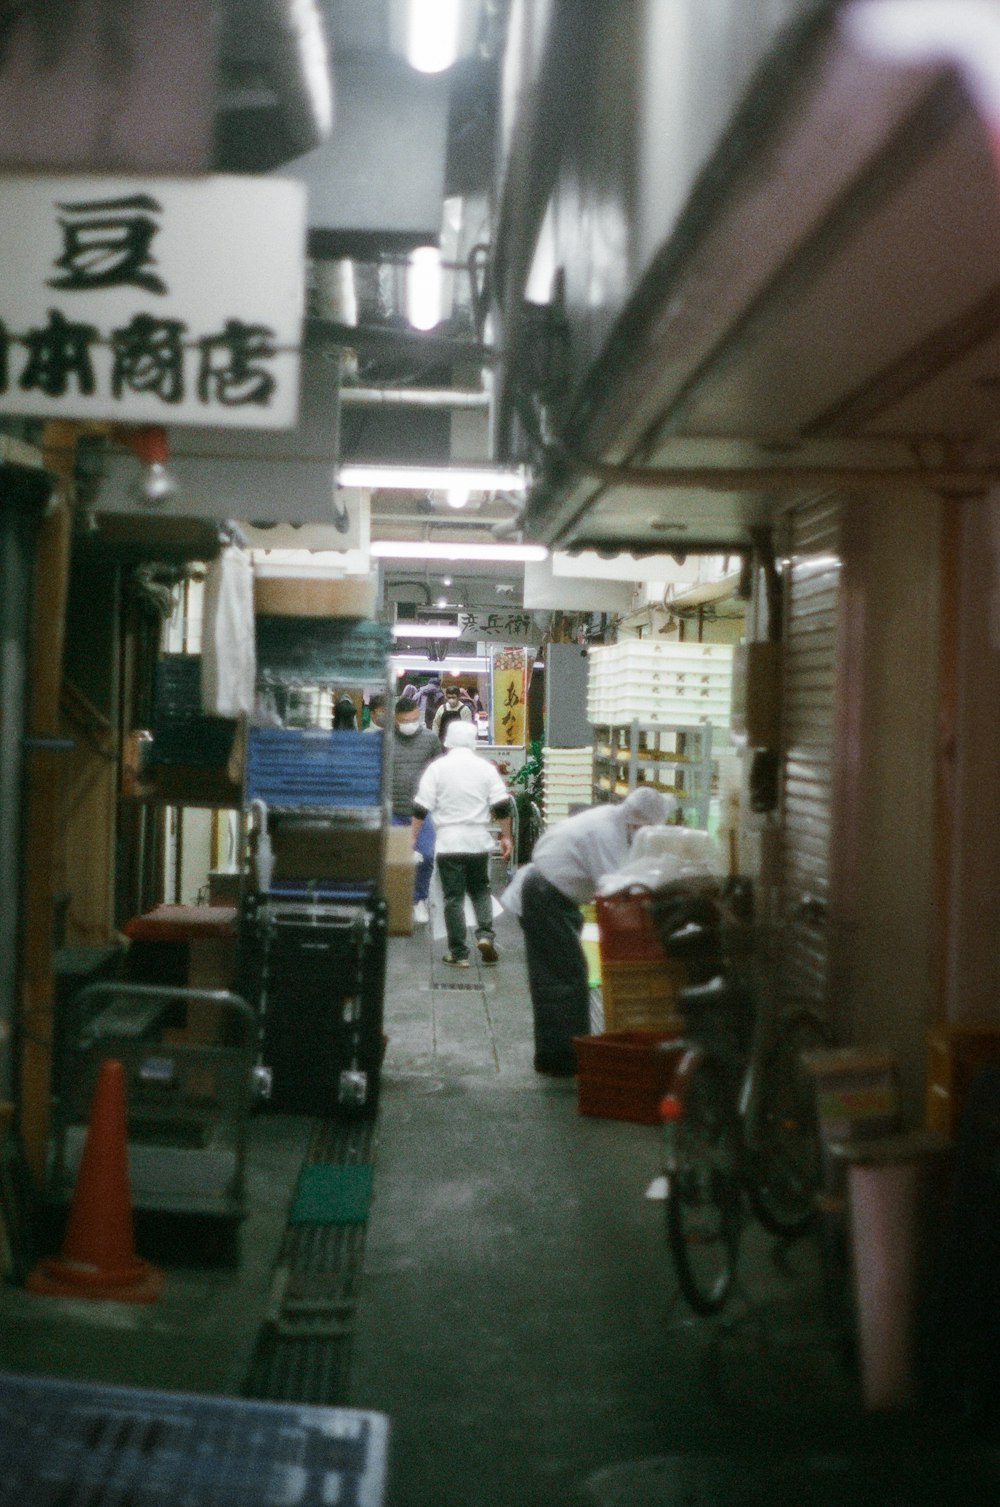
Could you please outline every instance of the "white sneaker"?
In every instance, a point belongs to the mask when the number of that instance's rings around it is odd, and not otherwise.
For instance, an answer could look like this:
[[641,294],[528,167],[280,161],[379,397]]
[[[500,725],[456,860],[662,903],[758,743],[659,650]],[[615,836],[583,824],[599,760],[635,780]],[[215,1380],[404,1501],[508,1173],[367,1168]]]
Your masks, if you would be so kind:
[[413,910],[413,923],[416,925],[429,923],[429,909],[426,901],[420,900],[415,903]]

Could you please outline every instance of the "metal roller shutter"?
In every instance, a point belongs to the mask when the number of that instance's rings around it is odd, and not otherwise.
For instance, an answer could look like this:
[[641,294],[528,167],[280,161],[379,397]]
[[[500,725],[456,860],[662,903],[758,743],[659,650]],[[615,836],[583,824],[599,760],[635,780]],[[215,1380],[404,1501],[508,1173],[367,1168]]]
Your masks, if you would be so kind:
[[837,495],[827,495],[794,509],[786,515],[785,640],[783,683],[783,771],[781,913],[783,920],[783,975],[790,998],[826,1007],[828,969],[826,916],[829,887],[833,730],[835,696],[842,504]]

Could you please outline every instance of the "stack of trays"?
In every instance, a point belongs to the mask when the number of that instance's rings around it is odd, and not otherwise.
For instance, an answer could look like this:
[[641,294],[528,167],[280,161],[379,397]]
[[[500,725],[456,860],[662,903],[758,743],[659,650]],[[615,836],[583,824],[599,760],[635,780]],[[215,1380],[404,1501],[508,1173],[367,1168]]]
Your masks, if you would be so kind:
[[681,724],[709,720],[717,730],[728,730],[731,714],[733,646],[714,643],[698,644],[627,639],[611,645],[593,647],[589,655],[588,698],[587,720],[596,725],[621,725],[636,720],[647,723]]
[[564,819],[577,806],[589,807],[593,802],[593,748],[558,748],[544,747],[542,752],[543,772],[543,817],[547,828]]

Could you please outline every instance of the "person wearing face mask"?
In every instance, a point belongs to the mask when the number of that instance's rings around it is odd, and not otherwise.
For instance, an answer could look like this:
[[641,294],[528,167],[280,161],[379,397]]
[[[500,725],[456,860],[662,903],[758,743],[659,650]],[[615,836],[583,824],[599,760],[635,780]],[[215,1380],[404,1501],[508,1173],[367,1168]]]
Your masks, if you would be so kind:
[[531,863],[521,867],[500,898],[501,905],[519,919],[525,940],[525,953],[534,1019],[535,1071],[556,1076],[572,1076],[575,1072],[574,1036],[591,1034],[588,971],[580,940],[583,924],[581,906],[592,901],[601,878],[620,869],[627,860],[634,833],[642,826],[662,824],[677,808],[675,799],[641,786],[618,804],[602,804],[567,818],[542,834],[533,847]]
[[473,714],[470,705],[462,701],[459,686],[447,686],[445,693],[445,699],[435,713],[432,726],[443,747],[447,730],[450,723],[457,720],[473,722]]
[[[421,777],[428,764],[442,754],[441,744],[433,732],[425,726],[420,707],[416,700],[402,696],[395,702],[392,759],[392,820],[394,825],[410,825],[412,820],[414,796]],[[429,919],[427,903],[433,871],[435,846],[433,821],[428,817],[421,827],[415,847],[420,857],[414,880],[414,924],[425,924]]]
[[386,698],[380,694],[373,694],[369,700],[369,712],[370,720],[365,730],[368,734],[383,730],[385,725],[386,711]]

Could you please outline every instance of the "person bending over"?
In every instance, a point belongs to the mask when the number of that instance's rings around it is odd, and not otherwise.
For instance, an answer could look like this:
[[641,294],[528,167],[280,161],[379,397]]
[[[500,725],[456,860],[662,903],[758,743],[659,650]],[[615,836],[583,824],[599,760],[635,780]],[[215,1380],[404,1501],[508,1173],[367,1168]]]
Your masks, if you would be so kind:
[[617,804],[603,804],[570,817],[546,831],[535,843],[531,862],[520,869],[501,898],[501,905],[521,920],[534,1021],[534,1067],[540,1073],[570,1077],[575,1071],[573,1036],[590,1034],[588,968],[580,940],[583,924],[582,905],[593,900],[599,881],[625,864],[632,839],[638,827],[663,823],[677,803],[650,788],[638,788]]

